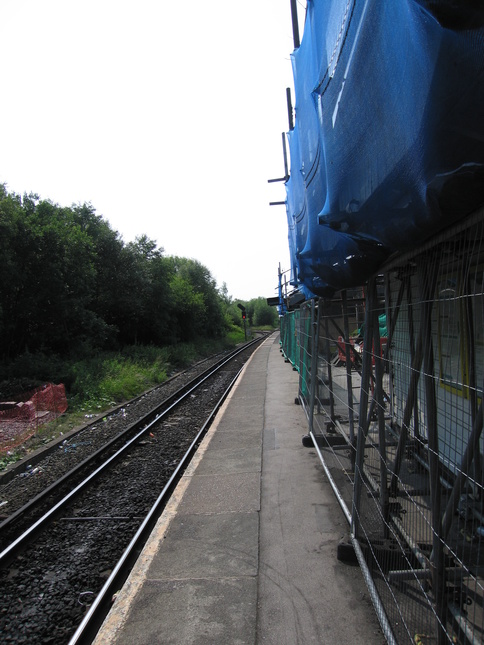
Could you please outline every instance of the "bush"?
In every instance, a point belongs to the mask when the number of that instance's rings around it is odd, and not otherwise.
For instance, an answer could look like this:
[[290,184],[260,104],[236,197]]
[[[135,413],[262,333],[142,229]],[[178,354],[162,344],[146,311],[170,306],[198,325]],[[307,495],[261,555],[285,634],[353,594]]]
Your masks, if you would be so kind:
[[16,398],[21,394],[47,382],[63,383],[68,390],[74,378],[70,364],[56,355],[49,356],[41,352],[33,353],[25,352],[9,363],[0,363],[0,399]]

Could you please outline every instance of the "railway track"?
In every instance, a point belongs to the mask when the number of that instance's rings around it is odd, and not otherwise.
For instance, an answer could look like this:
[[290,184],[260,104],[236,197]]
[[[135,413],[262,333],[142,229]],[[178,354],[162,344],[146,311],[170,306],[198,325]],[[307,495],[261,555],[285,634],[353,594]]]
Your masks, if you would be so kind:
[[0,554],[0,571],[2,606],[0,618],[0,632],[4,643],[50,643],[89,642],[109,608],[113,595],[123,583],[175,485],[195,451],[213,417],[243,365],[259,343],[260,339],[243,347],[191,381],[140,419],[127,425],[120,433],[46,487],[30,501],[10,514],[1,524],[3,550]]
[[6,471],[0,473],[0,541],[5,527],[3,522],[49,486],[105,445],[112,439],[121,435],[126,428],[182,390],[186,386],[228,356],[231,352],[224,352],[202,360],[184,371],[174,375],[162,384],[125,403],[96,416],[82,427],[72,431],[64,437],[50,443]]

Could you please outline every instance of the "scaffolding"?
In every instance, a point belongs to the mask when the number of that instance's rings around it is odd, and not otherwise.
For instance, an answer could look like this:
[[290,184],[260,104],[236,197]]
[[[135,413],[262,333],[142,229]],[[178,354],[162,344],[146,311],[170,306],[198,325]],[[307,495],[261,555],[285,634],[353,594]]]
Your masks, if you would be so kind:
[[304,408],[308,421],[308,432],[302,444],[316,449],[348,522],[348,541],[340,545],[339,557],[358,559],[388,643],[458,643],[475,645],[484,641],[483,601],[484,581],[484,533],[483,420],[482,395],[484,384],[484,210],[480,212],[416,250],[392,259],[361,288],[338,292],[332,299],[313,298],[281,318],[281,351],[299,373],[298,401]]

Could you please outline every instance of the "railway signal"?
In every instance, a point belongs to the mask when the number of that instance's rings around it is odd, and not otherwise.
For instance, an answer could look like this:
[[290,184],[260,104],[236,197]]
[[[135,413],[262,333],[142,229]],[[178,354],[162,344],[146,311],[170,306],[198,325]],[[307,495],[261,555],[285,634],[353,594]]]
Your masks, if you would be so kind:
[[242,318],[243,322],[244,320],[244,330],[245,340],[247,340],[246,323],[246,310],[245,306],[240,303],[237,304],[237,305],[240,310],[241,308]]

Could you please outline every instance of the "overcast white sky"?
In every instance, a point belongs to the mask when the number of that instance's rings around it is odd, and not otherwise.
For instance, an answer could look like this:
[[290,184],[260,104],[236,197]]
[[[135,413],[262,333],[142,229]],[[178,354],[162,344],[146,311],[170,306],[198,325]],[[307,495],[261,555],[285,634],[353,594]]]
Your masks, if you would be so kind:
[[[0,103],[0,181],[15,193],[34,192],[63,206],[89,202],[127,242],[145,233],[169,254],[193,258],[206,265],[220,288],[225,281],[230,295],[242,299],[276,296],[278,266],[289,269],[285,207],[269,205],[269,201],[285,200],[284,184],[267,184],[268,179],[284,175],[281,134],[288,129],[285,88],[292,85],[290,54],[293,49],[290,0],[259,0],[255,2],[184,0],[2,0],[0,8],[0,48],[2,97]],[[302,34],[305,0],[299,5]]]

